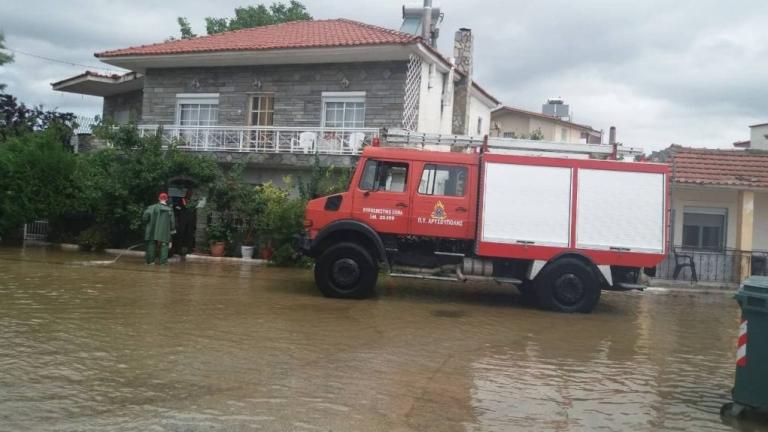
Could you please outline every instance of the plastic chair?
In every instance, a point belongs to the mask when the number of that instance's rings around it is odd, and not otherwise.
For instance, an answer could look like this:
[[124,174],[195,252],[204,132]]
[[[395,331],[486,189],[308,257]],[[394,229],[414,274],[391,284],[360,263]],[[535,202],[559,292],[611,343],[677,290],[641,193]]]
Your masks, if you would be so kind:
[[349,151],[353,154],[357,154],[362,147],[363,143],[365,139],[365,134],[361,132],[352,132],[349,136],[346,142],[346,146]]
[[292,147],[295,148],[291,150],[299,150],[305,153],[311,153],[314,149],[317,137],[316,133],[312,132],[303,132],[299,134],[298,145],[294,146],[292,141]]
[[692,255],[684,254],[680,254],[677,249],[673,249],[673,255],[675,262],[675,266],[673,275],[673,279],[676,280],[682,270],[687,267],[690,268],[691,274],[691,283],[697,283],[698,281],[695,263]]

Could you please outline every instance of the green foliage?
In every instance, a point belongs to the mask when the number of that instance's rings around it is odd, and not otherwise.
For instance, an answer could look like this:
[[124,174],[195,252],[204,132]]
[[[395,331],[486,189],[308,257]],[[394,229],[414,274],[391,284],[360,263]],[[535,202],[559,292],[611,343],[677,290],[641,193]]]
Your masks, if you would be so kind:
[[294,236],[302,230],[305,201],[300,198],[291,198],[287,191],[276,187],[271,182],[257,188],[263,211],[257,219],[256,228],[258,236],[262,244],[270,244],[274,252],[271,260],[278,265],[287,265],[294,264],[300,260],[298,252],[294,247]]
[[0,235],[5,234],[27,222],[39,218],[51,218],[62,214],[77,197],[78,193],[75,183],[75,177],[77,164],[76,157],[63,146],[60,140],[60,131],[51,128],[40,133],[29,133],[17,135],[0,142]]
[[[9,63],[13,61],[13,56],[4,52],[0,51],[0,66]],[[5,38],[3,33],[0,32],[0,50],[6,49],[4,42]],[[7,85],[0,83],[0,91],[4,90]]]
[[333,166],[321,167],[319,156],[315,153],[312,167],[309,175],[305,180],[299,177],[298,188],[299,194],[302,199],[307,200],[313,199],[322,196],[332,195],[347,190],[352,173],[352,169],[338,169]]
[[510,138],[516,139],[539,140],[544,140],[544,135],[540,128],[537,129],[528,134],[522,132],[519,136],[513,131]]
[[206,232],[208,240],[212,242],[225,242],[230,240],[231,236],[226,224],[220,221],[211,221],[206,228]]
[[98,133],[111,142],[114,147],[81,155],[76,176],[80,193],[77,210],[92,214],[97,224],[110,230],[105,234],[111,244],[125,244],[130,241],[138,241],[142,235],[142,213],[146,206],[156,202],[158,193],[167,190],[167,180],[176,177],[188,177],[201,184],[207,184],[221,175],[218,166],[213,158],[183,152],[172,146],[165,149],[159,136],[140,137],[134,127],[126,126],[115,129],[104,128]]
[[[209,17],[205,18],[207,35],[210,35],[223,32],[241,29],[250,28],[293,21],[305,20],[309,20],[313,19],[307,10],[306,6],[297,0],[290,0],[288,4],[280,2],[274,3],[267,7],[263,4],[259,4],[254,6],[240,7],[235,9],[235,16],[232,18],[221,18]],[[194,37],[186,18],[180,17],[177,20],[179,25],[182,38]]]
[[105,249],[109,243],[105,233],[109,231],[102,226],[94,225],[82,231],[77,238],[77,244],[84,250],[89,251],[94,250],[96,251]]
[[69,113],[63,113],[52,110],[45,110],[42,106],[28,107],[24,104],[18,102],[16,98],[9,94],[0,93],[0,142],[12,137],[18,137],[32,132],[55,128],[52,132],[57,133],[56,139],[68,147],[71,134],[77,126],[75,114]]
[[190,25],[188,20],[183,17],[178,17],[177,22],[180,28],[181,38],[186,39],[197,37],[193,32]]

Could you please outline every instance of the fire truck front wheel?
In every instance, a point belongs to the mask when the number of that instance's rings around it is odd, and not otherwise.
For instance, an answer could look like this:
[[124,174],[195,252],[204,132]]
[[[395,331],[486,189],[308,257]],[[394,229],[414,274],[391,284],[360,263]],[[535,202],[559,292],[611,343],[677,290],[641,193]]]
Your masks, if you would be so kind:
[[601,289],[598,278],[590,265],[581,260],[573,258],[562,258],[546,266],[535,280],[536,295],[539,303],[544,308],[555,311],[571,313],[575,312],[588,313],[593,310],[600,298]]
[[373,295],[378,275],[378,265],[364,248],[354,243],[339,243],[325,250],[317,260],[314,271],[316,284],[321,292],[327,297],[357,299],[369,297]]

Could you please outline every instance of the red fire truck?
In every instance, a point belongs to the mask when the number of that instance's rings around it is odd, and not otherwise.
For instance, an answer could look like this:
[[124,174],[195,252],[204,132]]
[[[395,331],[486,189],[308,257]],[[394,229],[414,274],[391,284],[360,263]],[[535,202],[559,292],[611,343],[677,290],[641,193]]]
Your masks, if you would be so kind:
[[642,289],[643,270],[655,267],[667,253],[669,174],[667,165],[586,158],[561,153],[520,151],[509,146],[489,146],[486,138],[485,144],[471,143],[463,149],[451,144],[450,151],[381,146],[365,147],[346,192],[312,200],[306,206],[302,250],[315,260],[315,283],[325,296],[340,298],[364,298],[373,294],[380,268],[394,276],[454,281],[485,280],[516,285],[520,292],[546,309],[564,312],[590,312],[595,306],[603,289],[619,290]]

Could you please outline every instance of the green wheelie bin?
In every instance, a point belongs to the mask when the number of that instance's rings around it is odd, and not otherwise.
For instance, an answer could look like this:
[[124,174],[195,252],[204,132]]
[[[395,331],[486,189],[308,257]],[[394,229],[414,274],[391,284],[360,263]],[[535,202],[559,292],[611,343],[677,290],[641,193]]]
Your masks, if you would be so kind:
[[733,403],[722,407],[725,415],[739,416],[745,409],[759,413],[768,413],[768,277],[762,276],[751,276],[744,282],[739,290],[734,296],[741,309],[741,320],[737,345],[737,358],[735,382],[732,392]]

